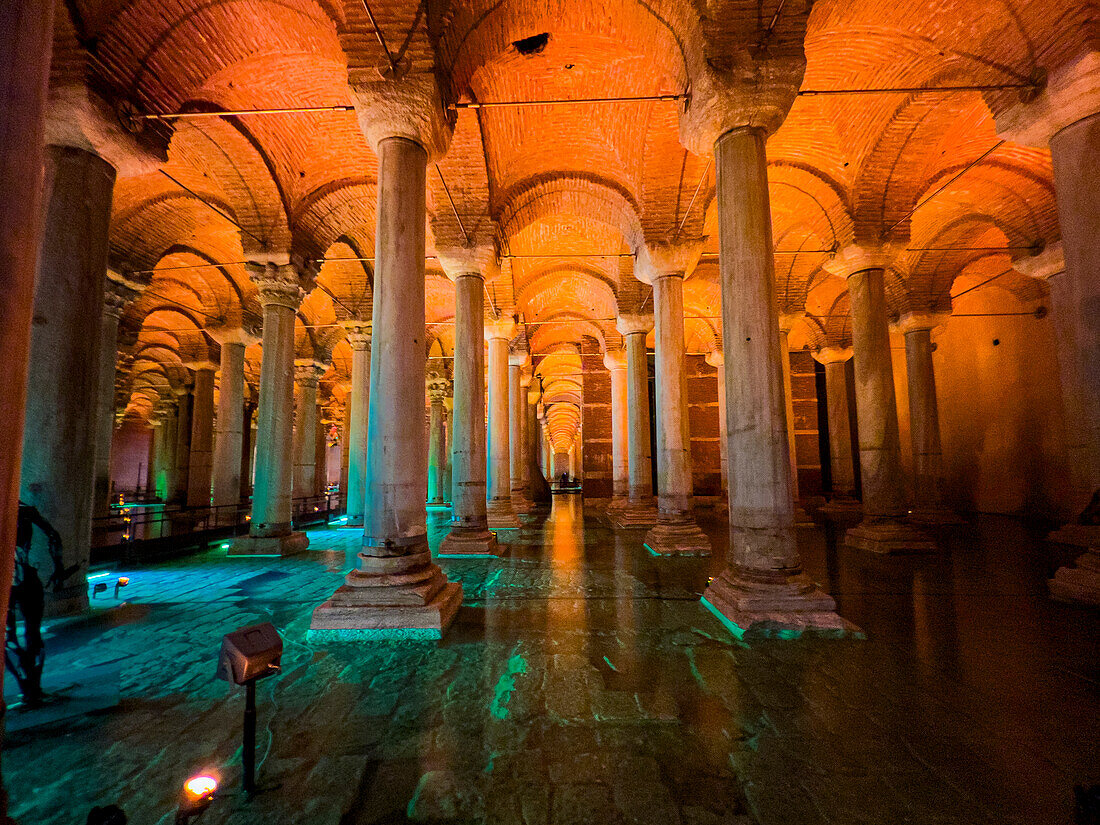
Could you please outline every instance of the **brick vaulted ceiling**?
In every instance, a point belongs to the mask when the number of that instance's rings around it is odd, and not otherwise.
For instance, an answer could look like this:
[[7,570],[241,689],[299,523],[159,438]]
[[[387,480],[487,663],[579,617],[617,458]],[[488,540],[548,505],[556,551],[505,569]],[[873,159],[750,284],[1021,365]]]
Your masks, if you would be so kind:
[[[764,41],[770,53],[806,53],[803,90],[995,84],[1022,80],[1096,46],[1096,6],[1073,0],[817,0],[690,0],[367,0],[392,53],[412,72],[435,72],[450,103],[682,95],[705,64],[728,68]],[[507,258],[488,288],[487,311],[519,315],[534,355],[548,355],[540,371],[568,407],[576,346],[588,335],[605,347],[622,346],[612,319],[647,302],[649,289],[633,278],[631,252],[644,242],[708,236],[703,259],[685,287],[688,347],[701,352],[721,342],[713,165],[680,144],[676,100],[459,110],[451,150],[428,174],[429,247],[491,236]],[[140,417],[186,375],[182,365],[207,346],[201,327],[238,319],[255,322],[260,308],[242,262],[264,250],[321,261],[316,287],[299,311],[298,355],[333,361],[323,384],[337,407],[346,394],[351,354],[338,321],[371,312],[372,262],[374,244],[376,161],[352,111],[222,116],[147,125],[148,135],[168,145],[163,169],[118,180],[110,241],[112,267],[150,272],[153,283],[122,319],[123,401]],[[1012,270],[1011,248],[1058,240],[1049,153],[1008,143],[997,145],[991,109],[1011,104],[1014,92],[970,93],[800,96],[767,147],[780,309],[808,312],[801,335],[810,342],[843,344],[850,330],[844,286],[822,269],[830,250],[854,242],[892,241],[906,247],[888,278],[892,308],[948,309],[956,277]],[[85,83],[117,108],[147,113],[351,105],[349,82],[376,79],[386,59],[362,0],[68,0],[56,23],[53,88]],[[428,259],[427,309],[432,356],[453,354],[454,290],[434,260]],[[1004,279],[1032,301],[1043,295],[1011,272]],[[259,376],[259,347],[247,350],[250,382]],[[515,44],[545,33],[545,44],[529,53]],[[557,426],[560,444],[576,419]]]

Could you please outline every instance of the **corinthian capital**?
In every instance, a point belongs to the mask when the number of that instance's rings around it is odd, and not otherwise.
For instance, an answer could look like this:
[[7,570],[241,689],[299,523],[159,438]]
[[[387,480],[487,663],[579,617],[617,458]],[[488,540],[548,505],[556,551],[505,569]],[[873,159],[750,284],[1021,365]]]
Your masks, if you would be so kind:
[[255,283],[259,291],[262,304],[266,307],[270,305],[283,306],[297,311],[306,294],[304,290],[296,267],[290,264],[260,263],[250,262],[245,265],[250,278]]

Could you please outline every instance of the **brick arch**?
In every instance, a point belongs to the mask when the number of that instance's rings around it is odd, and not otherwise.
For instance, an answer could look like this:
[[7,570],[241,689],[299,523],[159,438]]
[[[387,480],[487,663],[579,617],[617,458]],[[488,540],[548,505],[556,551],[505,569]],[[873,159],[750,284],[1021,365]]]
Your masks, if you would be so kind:
[[546,173],[516,185],[511,191],[502,194],[495,213],[505,238],[510,238],[537,221],[556,215],[570,215],[604,224],[618,230],[627,246],[634,247],[641,236],[641,224],[637,202],[621,185],[593,174],[566,174]]
[[341,235],[325,252],[316,281],[318,285],[335,295],[337,300],[332,303],[337,320],[359,319],[368,321],[371,317],[373,304],[373,272],[369,262],[343,259],[365,257],[356,240],[346,235]]
[[605,333],[601,326],[572,312],[564,311],[547,317],[542,320],[557,322],[540,324],[530,336],[532,350],[539,352],[549,352],[559,345],[566,344],[576,347],[583,336],[589,336],[596,340],[602,353],[608,351]]
[[[311,193],[300,202],[291,217],[292,249],[308,258],[316,258],[341,239],[350,238],[349,233],[357,231],[373,243],[377,197],[377,181],[373,176],[335,179]],[[355,257],[370,257],[359,254]]]
[[565,310],[576,312],[579,316],[593,319],[610,318],[616,316],[616,300],[615,291],[606,274],[596,269],[563,262],[546,268],[526,281],[517,294],[517,305],[531,320],[541,320],[547,311],[555,312]]

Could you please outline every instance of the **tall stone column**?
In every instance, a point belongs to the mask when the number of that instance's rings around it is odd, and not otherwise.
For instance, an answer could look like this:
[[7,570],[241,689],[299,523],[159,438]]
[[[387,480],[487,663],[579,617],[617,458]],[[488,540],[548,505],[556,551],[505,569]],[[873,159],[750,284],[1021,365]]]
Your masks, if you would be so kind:
[[628,432],[628,455],[629,500],[627,505],[608,514],[612,525],[617,528],[639,528],[654,525],[658,517],[653,501],[648,382],[648,361],[646,351],[646,336],[654,325],[653,316],[622,314],[617,318],[617,328],[624,338],[627,358]]
[[442,493],[446,506],[451,506],[453,502],[452,494],[453,474],[453,464],[452,455],[454,439],[454,411],[453,386],[448,389],[451,394],[443,399],[445,420],[444,430],[445,440],[443,448],[444,470],[443,474]]
[[709,584],[703,602],[734,632],[797,633],[808,627],[838,631],[851,627],[835,614],[835,603],[803,573],[795,541],[790,454],[786,424],[765,149],[766,136],[780,125],[796,94],[804,65],[799,58],[767,59],[770,83],[750,92],[716,71],[705,71],[680,122],[681,143],[697,153],[715,152],[724,367],[726,375],[731,546],[726,569]]
[[[156,493],[157,499],[168,503],[173,488],[176,460],[175,451],[177,438],[178,416],[177,406],[174,398],[163,397],[157,402],[156,415],[161,424],[162,443],[158,447]],[[108,495],[110,491],[110,483],[108,479]]]
[[452,448],[452,492],[453,506],[451,530],[442,543],[438,554],[454,556],[492,556],[497,554],[497,539],[487,526],[485,393],[484,376],[484,280],[482,272],[495,268],[495,253],[484,249],[479,256],[474,252],[455,255],[453,251],[442,255],[445,269],[455,282],[455,355],[453,377],[454,418]]
[[[1100,169],[1095,159],[1100,153],[1100,53],[1093,44],[1074,53],[1050,70],[1045,90],[1032,101],[1016,103],[1004,111],[994,113],[999,136],[1014,143],[1050,148],[1065,269],[1051,268],[1049,260],[1019,261],[1017,267],[1041,277],[1046,273],[1051,288],[1052,320],[1057,338],[1059,366],[1068,403],[1065,409],[1072,450],[1070,461],[1075,466],[1072,512],[1080,513],[1100,486],[1100,325],[1096,320],[1100,313],[1100,245],[1095,241],[1100,233]],[[1049,536],[1051,540],[1092,549],[1100,546],[1100,526],[1068,524]],[[1095,601],[1100,601],[1100,573],[1091,584],[1080,583]],[[1075,586],[1063,575],[1058,596],[1068,598]]]
[[781,313],[778,318],[780,341],[780,354],[783,373],[785,404],[785,417],[788,436],[789,451],[791,466],[791,485],[794,504],[794,522],[796,527],[813,527],[813,521],[801,506],[799,487],[792,385],[789,340],[789,334],[795,323],[805,315],[801,311],[792,313]]
[[244,372],[246,347],[259,339],[240,327],[208,330],[208,334],[220,344],[220,370],[218,408],[213,457],[213,506],[228,508],[219,516],[228,523],[233,523],[242,497],[242,461],[244,434]]
[[626,350],[608,350],[604,357],[604,364],[609,372],[611,387],[611,407],[613,494],[608,510],[618,510],[628,505],[630,485],[629,480],[629,425],[628,410],[629,406],[627,358]]
[[444,399],[446,391],[446,378],[439,376],[432,376],[428,383],[429,411],[428,504],[435,506],[442,506],[446,503],[443,490],[445,468],[444,449],[446,438],[444,416]]
[[509,343],[515,331],[515,325],[510,321],[485,324],[485,337],[488,347],[488,388],[487,403],[488,421],[487,426],[488,440],[487,517],[489,527],[495,529],[512,529],[520,526],[511,503],[509,388]]
[[196,362],[187,365],[194,373],[194,386],[191,419],[191,433],[186,502],[187,508],[207,508],[211,504],[214,411],[214,376],[217,365],[211,362]]
[[174,473],[170,499],[173,504],[186,505],[189,475],[192,429],[192,410],[193,404],[192,385],[189,383],[173,389],[177,405],[177,418]]
[[294,365],[295,383],[298,389],[298,397],[295,432],[295,460],[292,493],[295,498],[315,496],[317,461],[318,400],[319,380],[327,370],[327,365],[312,359],[296,359]]
[[241,493],[239,501],[243,503],[249,501],[252,495],[252,460],[255,435],[254,417],[256,410],[256,403],[251,398],[243,404],[242,427],[241,461],[240,480]]
[[710,540],[696,525],[693,503],[693,482],[687,402],[683,299],[683,279],[694,268],[701,250],[701,242],[675,245],[649,245],[640,254],[636,274],[652,283],[655,326],[655,336],[658,496],[658,522],[645,537],[645,545],[654,555],[710,555]]
[[534,505],[548,504],[551,499],[550,491],[543,465],[542,456],[546,453],[544,432],[539,417],[539,403],[542,389],[534,387],[534,377],[527,391],[527,438],[528,460],[528,481],[531,498]]
[[95,473],[93,500],[93,514],[99,518],[110,514],[110,475],[111,455],[114,427],[116,366],[118,354],[118,329],[121,316],[127,307],[144,289],[148,282],[129,274],[109,270],[106,279],[99,345],[96,418]]
[[847,531],[845,543],[857,548],[882,553],[916,552],[934,550],[936,546],[933,539],[905,522],[908,512],[900,453],[900,440],[890,347],[884,280],[884,273],[894,256],[888,250],[849,245],[824,266],[831,272],[846,278],[850,297],[856,388],[856,399],[864,518],[860,525]]
[[348,341],[352,349],[352,366],[349,427],[346,433],[345,446],[349,459],[347,494],[347,527],[357,527],[363,525],[363,511],[365,500],[367,457],[367,434],[369,415],[371,358],[371,323],[357,320],[345,323]]
[[905,339],[907,375],[914,476],[914,498],[909,520],[919,524],[942,525],[963,523],[961,519],[943,503],[943,461],[932,352],[931,331],[946,322],[943,316],[920,313],[909,313],[901,317],[898,326]]
[[524,423],[526,415],[526,389],[523,383],[523,369],[530,363],[530,355],[524,350],[518,350],[509,354],[508,368],[509,412],[510,478],[510,495],[513,509],[516,513],[528,511],[531,506],[528,487],[525,476],[526,466],[526,447],[524,437]]
[[313,495],[320,497],[326,495],[328,484],[328,448],[327,439],[328,425],[324,418],[323,402],[319,401],[319,405],[315,430],[315,471]]
[[713,350],[704,357],[707,364],[716,368],[716,374],[718,409],[718,423],[722,501],[719,509],[728,510],[728,435],[726,405],[726,390],[724,360],[721,350]]
[[862,513],[862,506],[856,496],[854,463],[849,412],[849,400],[846,364],[852,356],[852,348],[824,347],[814,354],[814,358],[824,366],[826,388],[827,422],[830,451],[830,465],[832,485],[830,501],[821,508],[823,513],[841,515]]
[[314,610],[310,635],[325,638],[440,638],[457,611],[462,599],[462,585],[450,582],[432,560],[427,538],[425,499],[428,469],[423,440],[424,392],[426,377],[425,276],[426,171],[429,159],[443,154],[450,136],[434,74],[420,74],[397,81],[382,80],[354,86],[359,117],[378,159],[378,193],[373,312],[374,345],[371,364],[371,384],[379,390],[372,393],[368,429],[368,463],[363,542],[357,565],[331,599]]
[[[94,153],[67,146],[47,146],[44,181],[47,196],[34,301],[34,324],[31,338],[23,446],[19,502],[35,507],[60,534],[62,567],[77,569],[56,588],[46,589],[46,611],[50,616],[82,611],[88,604],[86,577],[91,539],[98,396],[97,374],[107,260],[108,228],[116,168]],[[29,557],[43,583],[50,579],[55,568],[47,554],[35,552]]]
[[290,264],[250,263],[247,267],[251,279],[257,286],[263,307],[262,356],[259,393],[252,513],[248,536],[237,539],[229,550],[230,555],[282,556],[304,551],[309,545],[305,534],[292,529],[293,424],[295,333],[296,312],[305,296],[296,267]]

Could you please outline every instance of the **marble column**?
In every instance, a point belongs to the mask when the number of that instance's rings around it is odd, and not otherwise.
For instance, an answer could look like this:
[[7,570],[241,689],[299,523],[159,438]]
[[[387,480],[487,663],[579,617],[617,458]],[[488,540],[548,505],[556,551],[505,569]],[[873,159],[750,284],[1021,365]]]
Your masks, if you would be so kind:
[[850,245],[825,264],[827,270],[847,279],[851,308],[859,445],[864,519],[859,525],[847,531],[845,541],[849,546],[880,553],[935,551],[935,541],[905,521],[908,511],[900,452],[900,441],[887,316],[884,274],[894,255],[888,250]]
[[650,269],[648,274],[652,281],[655,329],[658,496],[658,521],[645,537],[645,545],[654,555],[710,555],[710,540],[694,521],[693,482],[688,415],[684,335],[683,280],[697,261],[701,245],[653,248],[647,246],[641,265]]
[[[60,534],[62,567],[76,569],[58,587],[46,589],[47,615],[75,614],[88,606],[86,578],[91,538],[97,421],[99,351],[107,262],[108,228],[116,171],[112,165],[94,153],[70,147],[47,146],[44,178],[35,178],[29,191],[36,191],[42,179],[47,197],[34,299],[34,323],[31,335],[19,502],[35,507]],[[32,553],[30,559],[43,583],[52,578],[54,567],[46,553]],[[22,365],[9,362],[6,366],[21,371]]]
[[367,461],[367,436],[369,413],[371,356],[371,326],[369,322],[356,321],[345,323],[349,343],[352,349],[352,365],[349,426],[345,436],[345,443],[349,464],[347,490],[347,527],[358,527],[363,525]]
[[721,491],[721,502],[718,509],[728,511],[728,436],[726,402],[726,388],[724,360],[721,350],[713,350],[704,357],[707,364],[716,368],[717,399],[718,407],[718,424],[720,463]]
[[485,324],[485,338],[488,350],[487,437],[488,464],[487,469],[487,517],[489,527],[493,529],[512,529],[520,526],[511,502],[510,441],[510,429],[509,410],[510,404],[508,364],[509,356],[509,343],[515,332],[515,324],[509,320]]
[[801,506],[799,486],[792,385],[789,339],[789,334],[795,323],[803,317],[804,313],[796,312],[793,313],[781,313],[778,318],[780,341],[780,354],[783,373],[785,408],[785,416],[788,439],[791,468],[791,486],[794,505],[794,522],[796,527],[812,527],[813,521]]
[[433,376],[428,382],[429,409],[428,504],[435,506],[442,506],[446,503],[443,491],[445,466],[444,449],[446,438],[444,416],[444,398],[446,390],[446,379],[438,376]]
[[209,335],[220,344],[220,366],[218,408],[213,457],[213,506],[226,509],[219,514],[219,521],[234,523],[242,495],[242,461],[244,434],[244,382],[245,348],[259,339],[238,326],[208,330]]
[[908,313],[900,319],[898,327],[905,337],[906,360],[913,464],[913,506],[908,519],[914,523],[934,525],[960,524],[964,521],[948,508],[943,501],[944,471],[932,352],[931,331],[946,322],[944,316],[921,313]]
[[93,500],[93,514],[99,518],[110,514],[110,479],[111,451],[114,429],[116,367],[118,355],[118,331],[120,318],[126,308],[144,289],[148,282],[126,273],[107,270],[98,354],[95,461],[95,474]]
[[324,418],[323,404],[319,400],[319,405],[315,430],[315,467],[313,495],[319,497],[325,496],[328,486],[328,456],[327,444],[328,425]]
[[304,551],[309,545],[304,533],[294,531],[292,522],[293,435],[295,330],[296,312],[305,296],[297,268],[292,264],[250,263],[247,267],[251,279],[258,288],[263,309],[262,350],[252,511],[248,535],[237,539],[228,551],[232,555],[284,556]]
[[254,416],[256,409],[256,402],[251,399],[243,403],[242,426],[242,437],[240,463],[240,486],[241,490],[239,502],[244,503],[250,501],[252,494],[252,460],[255,435]]
[[454,440],[454,409],[453,384],[449,389],[450,395],[444,398],[444,405],[445,425],[444,429],[445,439],[443,450],[444,469],[442,494],[446,505],[450,507],[453,503],[453,460],[452,456]]
[[211,500],[214,414],[214,376],[217,365],[211,362],[195,362],[186,365],[194,372],[193,401],[191,415],[191,432],[186,501],[187,508],[209,508]]
[[526,479],[526,446],[524,438],[524,423],[526,416],[526,389],[523,383],[523,371],[530,361],[529,353],[524,350],[518,350],[509,354],[508,369],[509,410],[510,486],[510,494],[513,510],[517,513],[528,511],[531,507],[528,485]]
[[192,408],[193,404],[192,385],[189,383],[173,389],[177,404],[177,417],[174,476],[171,491],[171,504],[186,505],[189,473],[192,429]]
[[604,357],[604,364],[609,372],[611,387],[612,472],[613,482],[612,497],[608,510],[618,510],[628,505],[630,485],[629,476],[629,405],[627,356],[625,350],[608,350]]
[[487,527],[486,450],[484,364],[484,290],[483,267],[495,265],[487,258],[485,262],[463,257],[455,261],[447,258],[444,265],[455,280],[455,356],[453,378],[454,418],[452,448],[452,489],[453,509],[451,531],[441,544],[439,555],[464,556],[492,556],[497,554],[497,537]]
[[831,492],[829,502],[819,509],[827,515],[854,515],[862,512],[862,506],[856,496],[853,452],[849,411],[849,400],[846,363],[852,356],[852,348],[824,347],[814,354],[814,358],[824,366],[826,390],[827,422],[830,450]]
[[166,501],[171,471],[174,464],[175,430],[175,404],[165,399],[159,399],[155,407],[154,414],[156,439],[152,494],[157,500]]
[[623,335],[627,357],[628,435],[628,457],[629,499],[627,505],[608,514],[612,525],[617,528],[638,528],[652,526],[658,518],[653,500],[648,383],[648,360],[646,352],[646,337],[654,325],[653,316],[622,314],[617,318],[617,329]]
[[318,389],[320,379],[328,369],[327,365],[313,359],[296,359],[294,365],[295,383],[298,389],[295,434],[295,459],[292,491],[294,499],[316,496],[318,406]]
[[377,217],[373,311],[372,392],[368,428],[368,459],[363,542],[356,566],[333,596],[314,611],[310,634],[313,639],[439,638],[455,616],[462,599],[462,585],[450,582],[433,562],[427,539],[425,498],[428,470],[424,441],[424,396],[426,375],[425,276],[426,175],[429,158],[442,156],[449,133],[434,75],[428,73],[394,81],[384,80],[353,86],[359,117],[378,158]]
[[[736,126],[725,131],[705,121],[692,126],[691,111],[681,121],[681,139],[690,134],[703,150],[712,137],[716,171],[723,342],[728,432],[730,547],[726,569],[706,588],[703,601],[736,635],[751,631],[789,635],[809,627],[841,633],[851,626],[836,615],[834,600],[818,589],[803,571],[795,540],[790,452],[786,423],[765,149],[766,129],[753,126]],[[758,121],[777,125],[778,119],[761,115]]]

